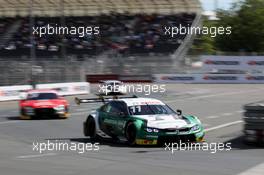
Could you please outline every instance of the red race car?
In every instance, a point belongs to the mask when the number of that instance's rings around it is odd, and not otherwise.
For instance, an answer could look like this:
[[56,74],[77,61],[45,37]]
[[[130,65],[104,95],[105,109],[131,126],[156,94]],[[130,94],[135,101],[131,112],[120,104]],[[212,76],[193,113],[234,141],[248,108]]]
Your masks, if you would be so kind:
[[25,99],[24,99],[19,102],[21,116],[20,114],[20,118],[23,119],[44,118],[50,117],[48,118],[56,118],[54,117],[61,118],[67,118],[68,116],[69,105],[66,99],[58,95],[58,93],[54,90],[32,90],[28,91]]

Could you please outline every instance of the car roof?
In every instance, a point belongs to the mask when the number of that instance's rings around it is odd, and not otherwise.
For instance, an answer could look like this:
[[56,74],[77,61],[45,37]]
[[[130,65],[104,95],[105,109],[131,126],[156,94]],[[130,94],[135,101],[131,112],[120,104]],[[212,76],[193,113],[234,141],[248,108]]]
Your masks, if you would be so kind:
[[151,98],[125,98],[123,99],[119,99],[119,101],[122,101],[126,103],[128,107],[129,106],[142,105],[146,104],[151,105],[164,105],[166,104],[161,101],[157,99]]

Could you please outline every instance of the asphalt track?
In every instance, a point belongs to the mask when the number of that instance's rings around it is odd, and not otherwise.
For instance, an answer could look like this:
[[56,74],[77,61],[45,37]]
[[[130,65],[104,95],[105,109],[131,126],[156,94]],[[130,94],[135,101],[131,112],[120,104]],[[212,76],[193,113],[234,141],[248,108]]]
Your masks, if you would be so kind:
[[87,151],[82,154],[75,151],[46,151],[41,154],[37,151],[33,149],[33,142],[47,142],[47,140],[59,142],[90,143],[89,138],[84,138],[82,131],[82,123],[91,109],[95,109],[97,105],[90,105],[84,104],[80,106],[75,105],[73,101],[73,97],[67,97],[71,104],[71,115],[69,119],[65,120],[36,120],[22,121],[18,119],[18,106],[17,102],[0,102],[0,175],[42,175],[46,174],[57,175],[101,175],[105,174],[110,175],[143,175],[147,174],[156,175],[176,175],[194,175],[198,174],[205,175],[259,175],[264,173],[264,154],[263,147],[251,146],[244,145],[242,141],[242,131],[243,124],[242,119],[243,113],[242,106],[247,103],[256,101],[263,100],[264,85],[194,85],[186,84],[184,85],[167,85],[166,93],[160,94],[152,94],[151,97],[156,97],[166,102],[175,109],[182,109],[184,113],[193,114],[199,117],[204,124],[207,130],[205,140],[209,143],[217,142],[224,143],[230,142],[232,147],[232,151],[218,151],[214,153],[207,151],[191,150],[193,151],[182,151],[178,150],[173,153],[163,147],[130,147],[122,142],[117,143],[110,140],[104,140],[100,142],[99,151]]

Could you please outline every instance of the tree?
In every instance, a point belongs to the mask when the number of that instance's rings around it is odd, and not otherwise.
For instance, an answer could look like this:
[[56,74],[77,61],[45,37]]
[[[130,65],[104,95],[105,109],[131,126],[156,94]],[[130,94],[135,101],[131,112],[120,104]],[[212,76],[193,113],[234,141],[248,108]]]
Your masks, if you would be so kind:
[[[194,41],[194,42],[190,51],[191,56],[192,55],[209,54],[215,54],[216,50],[215,45],[215,39],[209,35],[205,35],[202,34],[198,35]],[[210,27],[216,26],[216,23],[213,21],[208,20],[204,20],[203,22],[203,26]]]
[[223,51],[240,52],[238,51],[253,52],[264,52],[264,0],[246,0],[241,3],[236,3],[231,10],[227,11],[219,11],[218,14],[219,21],[217,23],[218,26],[232,26],[232,31],[231,35],[218,35],[215,40],[215,45],[218,50]]

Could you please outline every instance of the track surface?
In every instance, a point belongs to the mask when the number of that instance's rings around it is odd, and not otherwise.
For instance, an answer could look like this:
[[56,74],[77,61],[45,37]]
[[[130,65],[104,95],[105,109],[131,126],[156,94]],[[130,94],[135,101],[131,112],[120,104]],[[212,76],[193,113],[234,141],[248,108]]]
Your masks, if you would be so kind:
[[206,137],[206,142],[231,142],[232,146],[232,150],[219,152],[213,154],[208,151],[175,151],[174,154],[162,147],[129,147],[123,143],[117,143],[107,140],[100,142],[100,147],[99,151],[88,151],[82,154],[72,151],[47,151],[41,154],[33,150],[32,142],[47,142],[47,140],[69,141],[79,143],[90,143],[89,138],[84,138],[82,132],[82,123],[91,109],[95,109],[97,105],[85,105],[78,106],[73,103],[73,97],[68,97],[71,103],[71,117],[66,120],[38,120],[22,121],[18,119],[18,107],[17,102],[4,102],[0,103],[0,174],[7,175],[42,175],[46,174],[61,175],[85,174],[94,175],[101,175],[105,174],[112,175],[130,175],[161,174],[165,175],[172,174],[178,174],[225,175],[248,174],[255,175],[264,173],[264,153],[263,148],[244,145],[241,140],[243,123],[241,121],[243,113],[242,106],[247,103],[256,101],[263,100],[264,85],[166,85],[167,91],[163,94],[153,94],[152,97],[156,97],[166,102],[175,109],[182,109],[184,113],[193,114],[199,117],[204,124],[207,130]]

